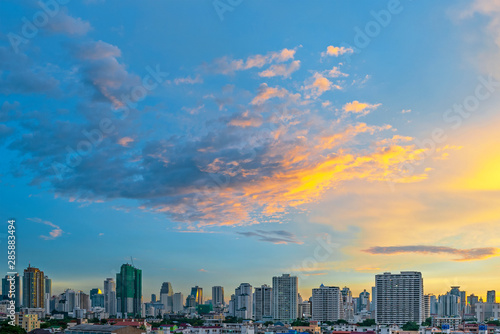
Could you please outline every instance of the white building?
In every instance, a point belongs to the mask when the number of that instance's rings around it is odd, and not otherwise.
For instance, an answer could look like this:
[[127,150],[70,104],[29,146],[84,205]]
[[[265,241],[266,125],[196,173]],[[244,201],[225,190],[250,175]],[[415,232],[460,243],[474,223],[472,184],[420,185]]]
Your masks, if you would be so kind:
[[180,293],[174,293],[174,295],[172,297],[172,312],[177,313],[183,311],[184,307],[184,299],[183,294],[179,292]]
[[279,277],[273,277],[272,285],[273,293],[273,318],[277,321],[291,322],[297,319],[298,309],[298,278],[289,274],[284,274]]
[[215,307],[225,306],[224,295],[224,288],[221,286],[216,286],[212,287],[212,305]]
[[423,306],[423,279],[420,272],[404,271],[399,274],[392,274],[389,272],[377,275],[375,279],[376,283],[377,300],[376,311],[376,320],[377,324],[404,324],[410,321],[420,324],[424,321]]
[[335,321],[341,319],[343,314],[342,299],[341,291],[338,287],[326,286],[322,285],[318,288],[312,289],[312,321]]
[[232,316],[243,319],[253,319],[253,292],[252,286],[248,283],[242,283],[239,287],[235,289],[235,294],[231,296],[231,300],[230,304],[229,313]]

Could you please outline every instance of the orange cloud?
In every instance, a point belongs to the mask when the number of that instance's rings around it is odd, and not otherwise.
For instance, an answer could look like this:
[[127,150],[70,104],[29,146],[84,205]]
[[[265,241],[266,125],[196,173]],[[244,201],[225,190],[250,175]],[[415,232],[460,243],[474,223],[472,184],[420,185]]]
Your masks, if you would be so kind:
[[327,50],[326,51],[321,53],[322,57],[328,56],[332,56],[337,57],[344,54],[348,53],[352,53],[355,51],[351,48],[341,47],[337,47],[330,45],[331,46],[327,46]]
[[367,114],[381,105],[382,104],[373,104],[363,103],[356,100],[356,101],[351,102],[344,105],[343,109],[345,113],[353,113],[362,116]]
[[281,98],[285,97],[288,93],[287,89],[276,87],[270,87],[266,84],[264,83],[259,86],[259,92],[257,95],[251,102],[252,105],[258,105],[262,104],[268,100],[276,97]]

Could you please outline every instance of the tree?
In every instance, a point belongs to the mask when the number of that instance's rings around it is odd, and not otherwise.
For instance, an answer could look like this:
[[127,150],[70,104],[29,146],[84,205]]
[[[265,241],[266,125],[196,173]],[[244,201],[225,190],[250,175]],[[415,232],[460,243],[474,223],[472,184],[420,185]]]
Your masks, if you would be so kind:
[[295,319],[297,320],[293,321],[291,325],[294,326],[309,326],[310,324],[309,322],[304,319]]
[[341,324],[348,324],[348,321],[347,321],[343,319],[340,319],[336,321],[336,324],[340,325]]
[[491,325],[500,326],[500,320],[492,320],[490,321],[489,321],[485,324]]
[[416,322],[408,322],[402,326],[402,329],[405,331],[418,331],[420,327]]
[[363,322],[359,323],[358,322],[358,326],[362,326],[367,327],[376,325],[375,320],[373,319],[367,319],[363,320]]
[[264,326],[267,326],[275,324],[271,321],[266,321],[264,324]]
[[431,326],[432,324],[432,317],[427,317],[429,318],[425,318],[427,319],[423,322],[422,323],[423,326]]
[[9,325],[10,324],[2,324],[1,328],[0,329],[0,333],[5,334],[26,334],[26,332],[22,327]]

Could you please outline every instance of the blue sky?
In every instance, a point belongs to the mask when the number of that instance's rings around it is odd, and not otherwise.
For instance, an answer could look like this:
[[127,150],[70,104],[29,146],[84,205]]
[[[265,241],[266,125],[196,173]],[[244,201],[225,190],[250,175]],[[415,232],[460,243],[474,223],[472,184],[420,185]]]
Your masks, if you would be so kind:
[[[4,218],[15,217],[18,223],[18,271],[31,262],[53,278],[54,291],[99,287],[133,256],[135,265],[144,271],[144,295],[156,292],[163,281],[171,281],[174,289],[187,294],[191,286],[201,285],[208,294],[212,285],[223,285],[228,293],[242,282],[270,285],[272,276],[291,271],[300,276],[301,293],[305,296],[318,284],[348,285],[356,292],[371,288],[376,273],[411,269],[423,271],[427,292],[441,293],[455,283],[479,295],[498,284],[498,200],[500,193],[498,139],[498,93],[483,83],[498,79],[499,1],[320,1],[314,2],[289,1],[194,2],[152,1],[144,3],[90,0],[54,6],[55,1],[44,1],[50,15],[35,1],[5,1],[0,4],[0,140],[2,157],[0,205]],[[475,100],[479,101],[467,117],[447,109]],[[424,147],[437,128],[444,139]],[[28,28],[38,18],[36,32]],[[477,86],[486,98],[477,99]],[[359,30],[367,36],[362,44]]]

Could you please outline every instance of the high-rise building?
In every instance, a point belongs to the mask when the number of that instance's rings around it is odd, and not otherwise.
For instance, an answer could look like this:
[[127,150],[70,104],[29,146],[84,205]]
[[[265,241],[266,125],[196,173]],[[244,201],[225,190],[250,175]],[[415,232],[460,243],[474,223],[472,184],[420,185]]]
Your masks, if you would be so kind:
[[194,297],[196,305],[202,305],[203,303],[203,290],[201,287],[197,286],[193,287],[192,287],[190,295]]
[[323,284],[318,288],[312,289],[312,321],[336,321],[342,318],[343,309],[342,308],[342,295],[339,287],[325,286]]
[[[88,311],[91,309],[91,305],[90,296],[82,291],[80,290],[75,293],[75,309],[84,310]],[[75,312],[75,310],[72,311]]]
[[104,301],[104,295],[100,289],[99,288],[95,288],[90,290],[90,297],[91,307],[104,307],[105,302]]
[[44,273],[37,268],[29,266],[24,270],[23,283],[23,301],[22,306],[29,308],[44,308],[45,296],[45,280]]
[[151,294],[151,303],[156,303],[157,299],[156,298],[156,294]]
[[184,306],[183,302],[184,302],[183,294],[179,292],[180,293],[174,293],[173,298],[173,306],[172,311],[175,313],[181,312],[183,310]]
[[376,300],[377,296],[376,291],[376,287],[372,287],[372,300],[370,309],[371,311],[372,316],[373,320],[375,318],[376,306]]
[[298,278],[289,274],[281,274],[283,276],[273,277],[272,283],[273,299],[272,297],[273,311],[273,318],[278,321],[291,322],[297,319],[298,303]]
[[254,298],[255,310],[254,318],[258,321],[263,320],[272,320],[272,287],[265,284],[260,287],[255,288]]
[[376,275],[375,279],[377,295],[376,320],[377,324],[397,324],[402,325],[408,322],[415,322],[418,324],[422,323],[424,319],[423,314],[423,279],[420,272],[408,271],[404,271],[399,274],[392,274],[389,272],[382,274]]
[[141,316],[142,312],[142,270],[136,268],[129,264],[122,264],[120,273],[116,273],[116,287],[117,309],[117,313],[122,315],[124,318],[131,317]]
[[111,316],[115,316],[117,313],[116,287],[116,286],[115,282],[113,278],[107,278],[104,282],[104,307],[106,312]]
[[11,283],[13,284],[13,289],[14,289],[13,293],[15,309],[18,310],[20,309],[22,297],[21,299],[21,285],[20,278],[19,274],[16,273],[15,275],[6,275],[2,280],[2,295],[4,300],[10,299],[12,298],[9,298]]
[[303,319],[310,319],[312,316],[312,302],[310,301],[303,301],[298,303],[298,318]]
[[438,296],[438,316],[443,317],[456,317],[460,315],[460,297],[455,294],[449,293],[442,295]]
[[235,294],[230,297],[233,303],[232,306],[233,315],[238,318],[245,319],[253,319],[253,292],[252,286],[248,283],[242,283],[239,287],[235,289]]
[[218,307],[223,306],[225,305],[224,296],[224,288],[221,286],[216,286],[212,287],[212,303],[214,307]]
[[172,312],[173,304],[173,302],[172,297],[174,293],[173,292],[172,286],[170,282],[163,282],[160,291],[160,301],[164,306],[164,312],[168,313]]
[[430,317],[431,315],[431,295],[427,294],[425,295],[424,296],[424,301],[423,305],[424,309],[423,314],[424,319],[426,319]]
[[343,314],[343,319],[349,321],[355,320],[354,319],[354,301],[352,295],[352,293],[348,287],[344,287],[341,291],[342,296]]
[[358,312],[369,311],[370,309],[370,293],[366,291],[366,289],[364,289],[364,291],[359,294],[359,296],[357,304],[357,308]]
[[494,290],[489,290],[491,291],[487,291],[487,297],[486,302],[489,303],[496,303],[496,291]]

